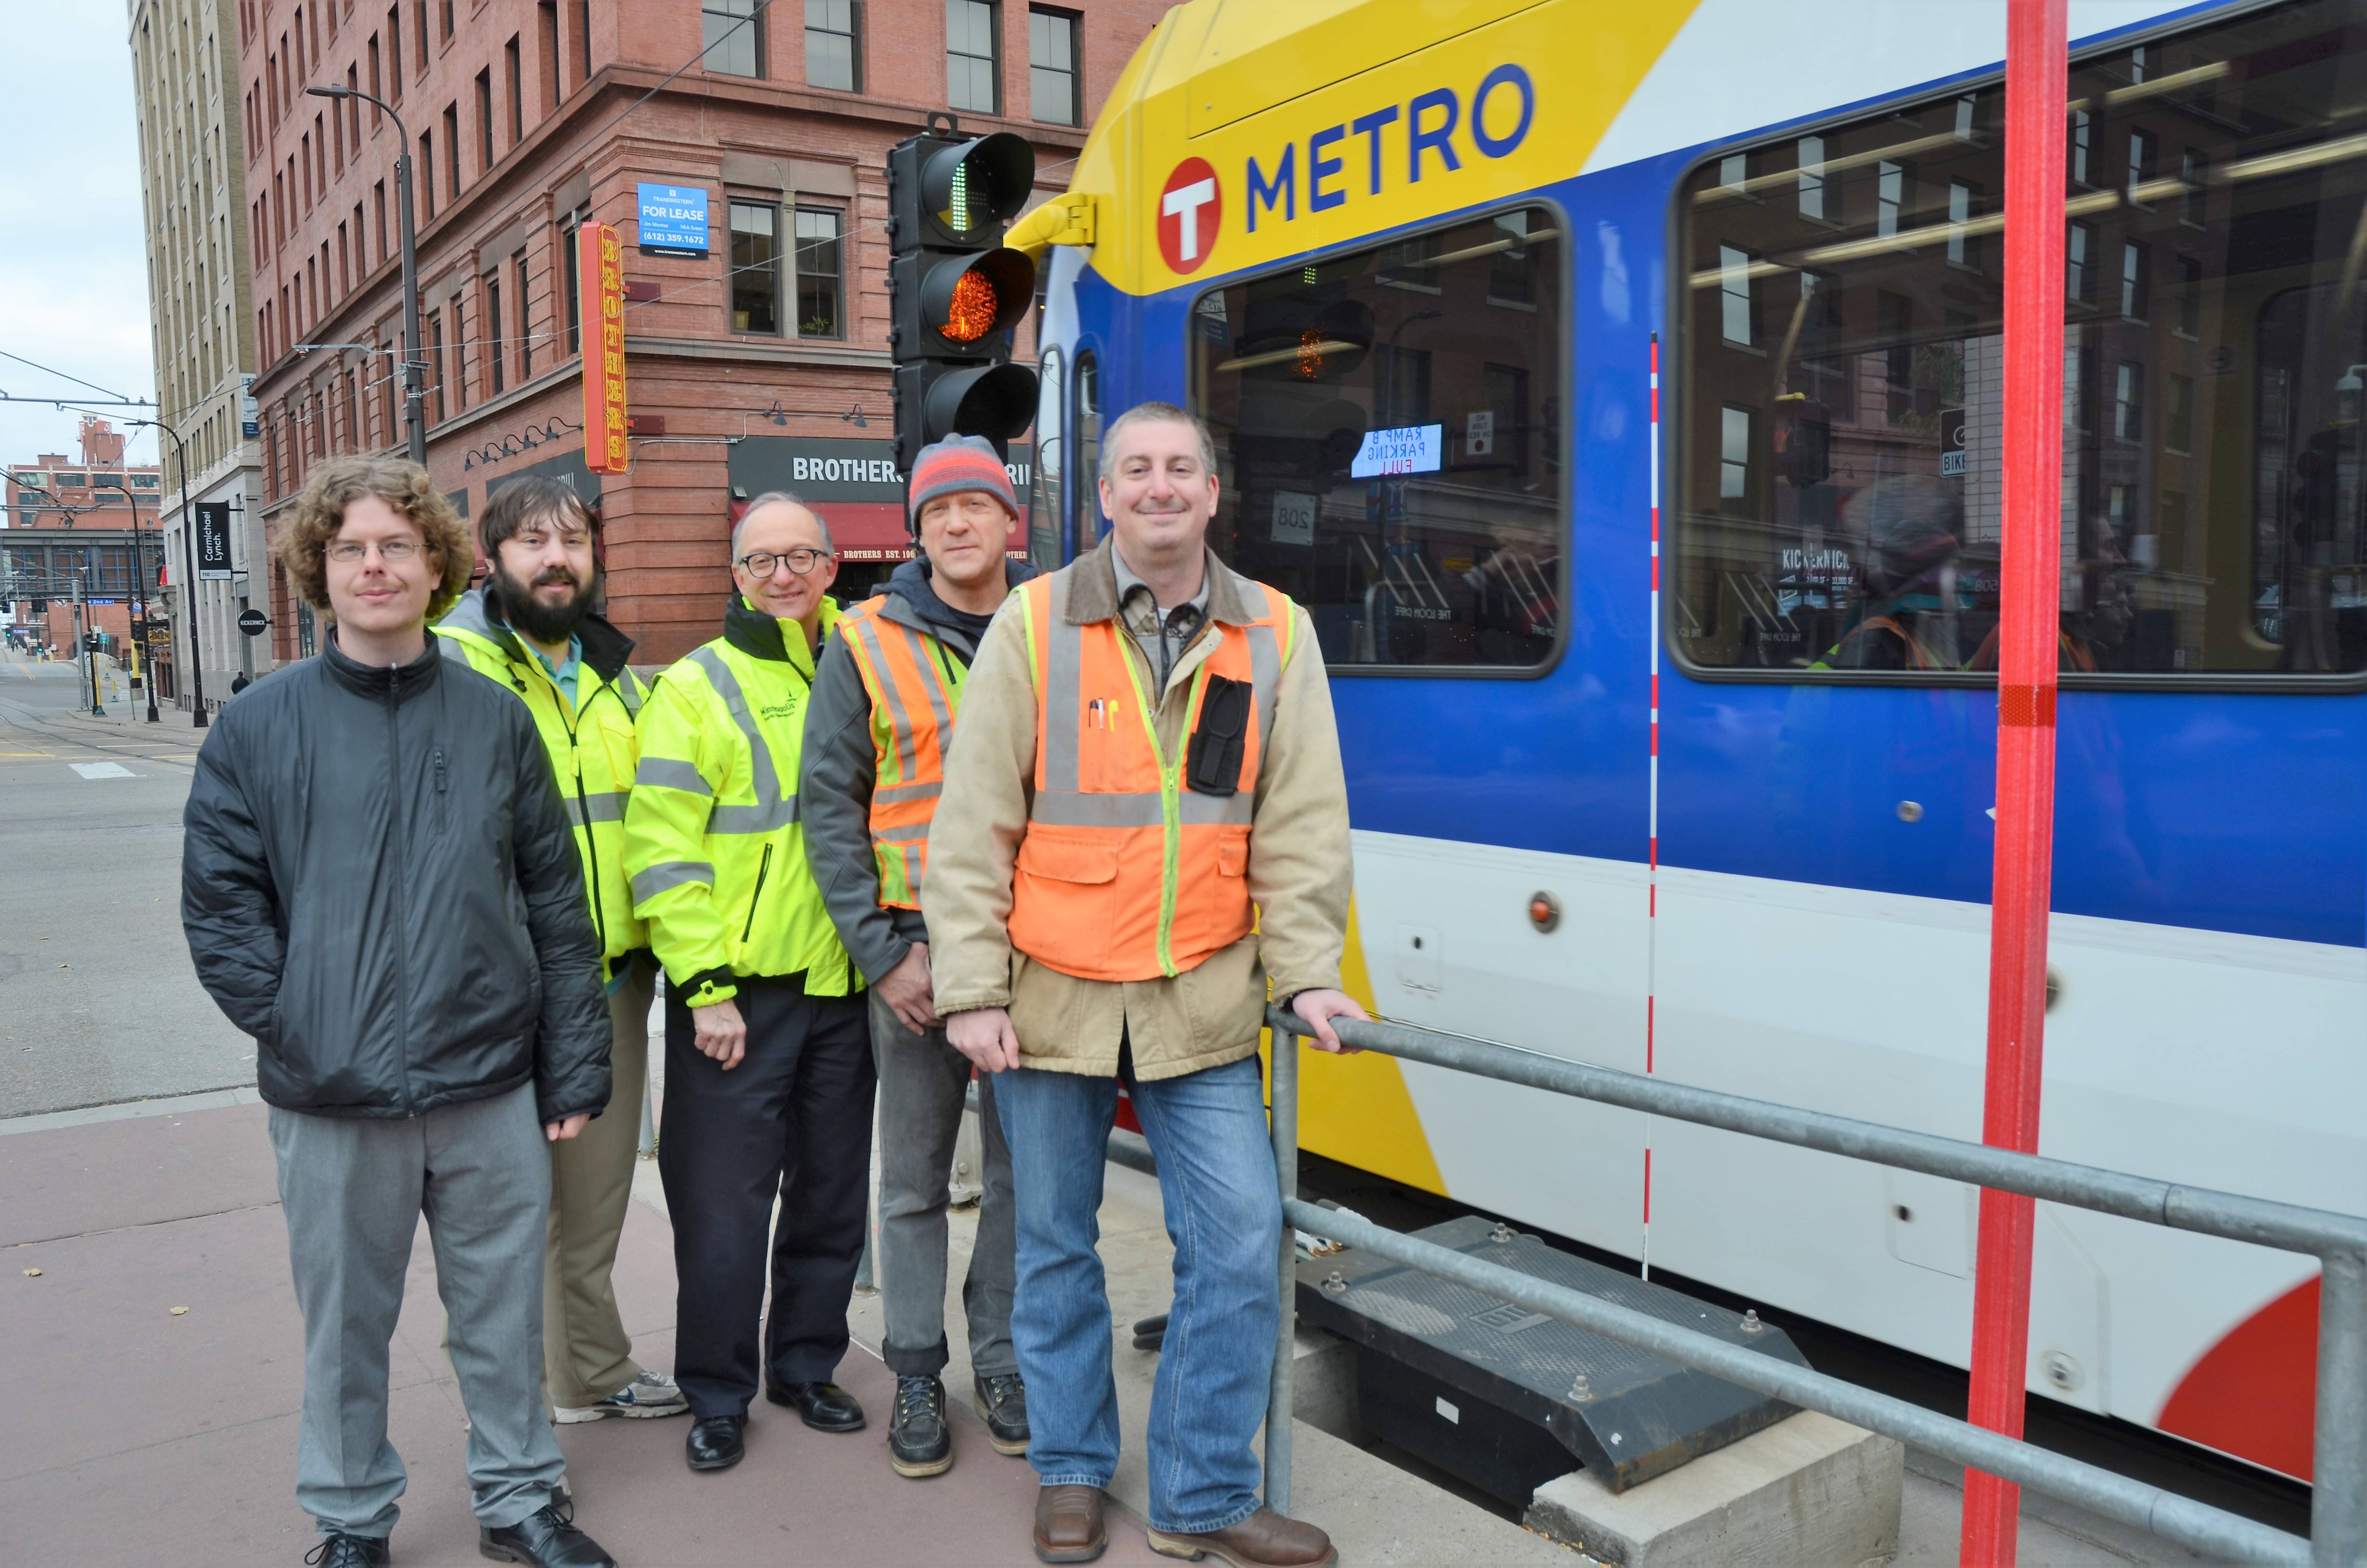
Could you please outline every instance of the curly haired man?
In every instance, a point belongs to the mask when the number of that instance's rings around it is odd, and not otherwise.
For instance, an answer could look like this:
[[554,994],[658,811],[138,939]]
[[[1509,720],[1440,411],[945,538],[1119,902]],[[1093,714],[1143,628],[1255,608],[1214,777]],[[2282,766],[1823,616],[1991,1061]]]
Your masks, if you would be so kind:
[[182,915],[198,979],[232,1022],[255,1038],[306,1344],[297,1494],[323,1538],[307,1561],[333,1568],[385,1564],[406,1472],[387,1435],[389,1350],[417,1221],[425,1214],[449,1324],[449,1350],[471,1423],[467,1459],[483,1555],[500,1561],[586,1568],[613,1562],[554,1502],[564,1466],[540,1398],[542,1272],[550,1186],[549,1142],[575,1138],[610,1098],[609,1024],[600,959],[572,828],[530,714],[504,690],[439,656],[426,629],[465,589],[474,554],[456,515],[417,466],[385,458],[336,457],[314,468],[275,548],[291,586],[334,620],[323,654],[272,674],[227,707],[201,749],[186,811]]

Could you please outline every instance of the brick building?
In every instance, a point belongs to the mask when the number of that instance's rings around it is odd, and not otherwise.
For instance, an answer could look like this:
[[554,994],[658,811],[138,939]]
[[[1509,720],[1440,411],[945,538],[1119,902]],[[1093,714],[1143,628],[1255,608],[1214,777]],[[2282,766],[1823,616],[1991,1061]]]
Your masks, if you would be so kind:
[[51,453],[7,466],[5,481],[6,529],[0,536],[0,599],[6,622],[70,658],[76,645],[73,587],[82,587],[86,627],[109,636],[109,651],[130,666],[129,649],[145,584],[148,608],[155,608],[164,543],[156,527],[162,492],[159,468],[124,463],[125,437],[106,419],[86,416],[80,422],[80,459]]
[[[413,157],[430,472],[471,515],[500,484],[526,472],[562,475],[599,500],[606,520],[611,614],[640,644],[637,659],[668,661],[716,633],[721,607],[732,495],[801,487],[830,519],[850,563],[841,584],[858,588],[904,545],[889,440],[885,154],[933,111],[957,113],[965,131],[1014,130],[1036,147],[1039,189],[1059,191],[1099,101],[1166,6],[1158,0],[1074,0],[1064,9],[999,0],[240,0],[240,56],[266,525],[325,452],[402,448],[395,119],[366,103],[306,96],[308,86],[347,85],[386,100],[402,119]],[[594,476],[583,468],[574,228],[588,218],[616,225],[626,246],[626,350],[633,435],[629,472]],[[275,582],[273,617],[281,658],[311,652],[311,625]],[[707,213],[663,247],[640,227],[644,199]]]

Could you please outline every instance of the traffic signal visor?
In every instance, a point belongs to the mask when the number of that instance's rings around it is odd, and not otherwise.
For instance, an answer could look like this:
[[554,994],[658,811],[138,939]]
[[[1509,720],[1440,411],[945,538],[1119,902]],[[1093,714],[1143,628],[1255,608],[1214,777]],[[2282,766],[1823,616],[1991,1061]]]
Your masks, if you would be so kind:
[[1026,140],[1012,132],[999,132],[941,149],[928,158],[923,167],[921,196],[924,210],[956,244],[991,238],[1025,206],[1034,186],[1035,154]]
[[968,347],[1015,324],[1032,302],[1035,265],[1022,253],[1005,247],[940,261],[928,273],[922,290],[923,324],[951,345]]

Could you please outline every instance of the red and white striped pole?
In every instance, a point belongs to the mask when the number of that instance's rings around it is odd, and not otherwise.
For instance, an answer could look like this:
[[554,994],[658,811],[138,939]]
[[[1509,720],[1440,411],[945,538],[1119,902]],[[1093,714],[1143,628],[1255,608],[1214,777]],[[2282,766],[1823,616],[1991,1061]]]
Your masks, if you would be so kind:
[[[1653,333],[1650,341],[1648,437],[1650,529],[1649,615],[1646,642],[1648,649],[1648,913],[1645,998],[1647,1006],[1645,1070],[1647,1076],[1655,1074],[1657,983],[1657,902],[1660,667],[1660,392],[1659,334]],[[1653,1121],[1645,1118],[1642,1180],[1641,1278],[1649,1281]]]
[[[2067,97],[2067,0],[2008,0],[2003,446],[2003,544],[1995,831],[1984,1143],[2034,1153],[2038,1144],[2053,820],[2061,537],[2065,278],[2065,131]],[[1968,1418],[1973,1424],[2019,1438],[2023,1427],[2034,1207],[2032,1199],[1985,1188],[1981,1195]],[[1960,1561],[1980,1568],[2011,1564],[2015,1558],[2020,1489],[1996,1477],[1966,1471]]]

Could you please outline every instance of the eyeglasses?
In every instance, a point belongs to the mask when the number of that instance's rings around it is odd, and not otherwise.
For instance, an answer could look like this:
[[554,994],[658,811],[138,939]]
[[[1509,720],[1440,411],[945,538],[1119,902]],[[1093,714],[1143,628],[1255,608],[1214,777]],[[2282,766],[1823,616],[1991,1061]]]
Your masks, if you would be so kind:
[[422,546],[415,540],[402,539],[370,542],[339,541],[329,544],[323,550],[328,560],[347,565],[360,562],[371,548],[375,548],[382,561],[394,563],[410,561],[421,553]]
[[787,564],[792,574],[802,576],[810,574],[824,562],[832,559],[829,551],[808,548],[798,548],[784,552],[753,551],[741,558],[737,564],[754,577],[762,579],[773,576],[778,564]]
[[564,549],[571,551],[589,546],[592,539],[591,532],[582,529],[561,529],[553,531],[537,528],[526,528],[513,534],[510,540],[531,552],[540,551],[555,537]]

